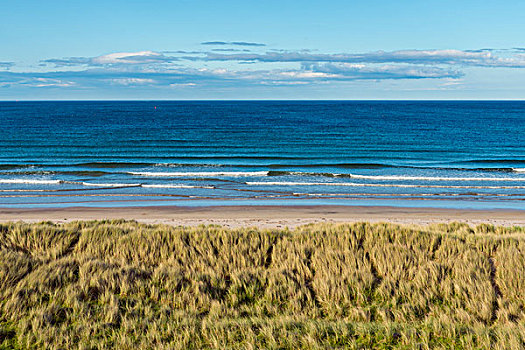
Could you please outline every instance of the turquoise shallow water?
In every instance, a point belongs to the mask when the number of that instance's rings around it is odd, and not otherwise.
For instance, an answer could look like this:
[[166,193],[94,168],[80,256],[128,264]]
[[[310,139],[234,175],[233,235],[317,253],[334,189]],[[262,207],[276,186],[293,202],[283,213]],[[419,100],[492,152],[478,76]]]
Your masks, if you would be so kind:
[[0,207],[105,206],[253,204],[321,204],[425,206],[467,208],[504,208],[525,209],[525,102],[426,102],[404,101],[394,102],[324,101],[164,102],[0,102]]

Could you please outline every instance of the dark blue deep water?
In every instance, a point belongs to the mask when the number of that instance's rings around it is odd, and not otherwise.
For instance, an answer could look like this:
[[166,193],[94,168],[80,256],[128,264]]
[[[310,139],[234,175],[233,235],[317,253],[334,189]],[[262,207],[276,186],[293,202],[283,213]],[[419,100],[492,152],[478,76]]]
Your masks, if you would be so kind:
[[378,102],[302,101],[222,102],[0,102],[0,206],[16,207],[82,205],[100,206],[127,205],[299,204],[331,204],[514,208],[525,209],[525,102]]

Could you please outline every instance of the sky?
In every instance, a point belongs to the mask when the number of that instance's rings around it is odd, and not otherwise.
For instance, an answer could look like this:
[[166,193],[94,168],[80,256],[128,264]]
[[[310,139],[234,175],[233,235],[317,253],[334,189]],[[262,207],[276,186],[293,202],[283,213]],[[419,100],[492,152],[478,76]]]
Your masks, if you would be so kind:
[[418,0],[317,1],[265,0],[221,1],[193,0],[151,1],[0,0],[0,100],[93,100],[294,99],[354,100],[371,99],[478,99],[482,100],[525,99],[525,1]]

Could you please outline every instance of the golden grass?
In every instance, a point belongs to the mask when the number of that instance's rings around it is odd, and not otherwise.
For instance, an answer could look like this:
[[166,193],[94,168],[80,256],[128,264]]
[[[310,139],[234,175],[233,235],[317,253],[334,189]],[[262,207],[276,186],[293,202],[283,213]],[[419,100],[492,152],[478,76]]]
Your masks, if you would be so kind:
[[419,227],[366,223],[309,225],[293,230],[226,229],[216,226],[187,227],[153,226],[124,221],[94,221],[63,224],[43,223],[35,224],[13,223],[0,225],[0,348],[109,348],[130,349],[171,348],[226,348],[251,349],[262,348],[484,348],[507,349],[525,347],[525,229],[520,227],[508,228],[483,225],[476,227],[456,223]]

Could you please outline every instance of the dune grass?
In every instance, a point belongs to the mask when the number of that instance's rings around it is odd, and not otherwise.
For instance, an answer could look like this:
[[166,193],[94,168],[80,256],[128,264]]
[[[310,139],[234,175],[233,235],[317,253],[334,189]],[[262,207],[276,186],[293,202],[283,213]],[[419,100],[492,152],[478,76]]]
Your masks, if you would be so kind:
[[507,228],[482,225],[475,227],[457,223],[420,227],[362,223],[309,225],[293,230],[226,229],[216,226],[187,227],[153,226],[126,221],[94,221],[63,224],[43,223],[36,224],[14,223],[0,225],[0,348],[168,349],[229,348],[247,349],[266,348],[403,348],[480,348],[508,349],[525,347],[525,228]]

